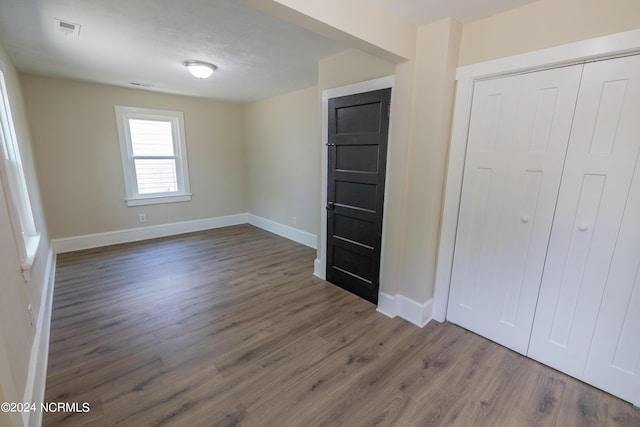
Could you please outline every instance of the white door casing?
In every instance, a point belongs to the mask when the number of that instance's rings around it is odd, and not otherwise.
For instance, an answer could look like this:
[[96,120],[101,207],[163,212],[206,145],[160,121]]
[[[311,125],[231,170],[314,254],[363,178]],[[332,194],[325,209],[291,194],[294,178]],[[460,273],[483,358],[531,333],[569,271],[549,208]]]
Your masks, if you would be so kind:
[[[314,275],[324,280],[326,275],[326,262],[327,250],[326,245],[327,223],[327,213],[326,208],[327,204],[328,158],[328,152],[327,148],[328,138],[328,100],[332,98],[360,93],[387,88],[392,88],[392,93],[391,110],[393,110],[394,102],[394,92],[395,76],[388,76],[324,90],[322,92],[322,136],[321,141],[322,145],[321,174],[321,187],[320,216],[319,255],[314,262]],[[382,277],[383,277],[385,247],[386,237],[386,216],[383,222],[383,226],[381,250],[381,262],[380,269],[381,289],[383,289]],[[393,112],[390,110],[389,123],[389,145],[391,140],[393,125]],[[391,150],[389,150],[387,157],[387,170],[388,172],[391,159]],[[385,186],[388,190],[389,186],[388,182],[390,174],[387,172]],[[388,212],[387,207],[387,197],[384,198],[384,212]]]
[[579,85],[582,65],[481,81],[475,84],[469,134],[449,302],[448,319],[521,353],[526,354],[546,252]]

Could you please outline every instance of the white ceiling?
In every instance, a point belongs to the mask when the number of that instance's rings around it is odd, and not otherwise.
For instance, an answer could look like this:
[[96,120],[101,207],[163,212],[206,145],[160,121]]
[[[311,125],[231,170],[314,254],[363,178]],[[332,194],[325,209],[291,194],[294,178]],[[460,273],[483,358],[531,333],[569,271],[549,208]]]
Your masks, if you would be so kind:
[[[256,10],[236,0],[0,0],[0,41],[19,70],[30,73],[130,87],[132,83],[150,85],[149,90],[241,102],[256,100],[310,86],[317,82],[317,60],[345,50],[346,46]],[[447,16],[452,16],[464,22],[529,3],[533,0],[375,0],[389,10],[416,24],[431,22]],[[219,68],[210,79],[198,80],[188,74],[182,63],[187,60],[200,60],[215,63]],[[81,25],[79,36],[62,34],[57,19]]]
[[[151,90],[242,102],[262,98],[317,84],[317,60],[344,50],[343,45],[273,17],[233,0],[0,0],[0,41],[18,69],[26,72],[131,87],[130,82],[152,84]],[[199,80],[189,75],[182,63],[187,60],[200,60],[214,63],[219,68],[210,79]],[[79,37],[60,33],[56,18],[81,25]]]

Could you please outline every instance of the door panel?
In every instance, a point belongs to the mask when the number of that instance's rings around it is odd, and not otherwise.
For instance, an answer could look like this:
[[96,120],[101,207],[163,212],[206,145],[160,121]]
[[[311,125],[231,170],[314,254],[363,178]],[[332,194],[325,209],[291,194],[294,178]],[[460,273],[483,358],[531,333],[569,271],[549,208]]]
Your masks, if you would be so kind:
[[390,101],[391,88],[377,91],[329,99],[327,218],[327,280],[340,286],[374,303],[378,301],[381,243]]
[[376,145],[357,145],[353,146],[345,145],[336,146],[336,169],[346,171],[355,171],[373,173],[378,173],[378,153],[379,147]]
[[612,261],[591,345],[584,376],[585,381],[627,400],[640,407],[640,245],[640,159],[638,157],[632,185]]
[[[627,384],[626,391],[634,390],[637,404],[640,387],[638,380],[640,349],[638,334],[640,305],[637,294],[637,279],[640,251],[638,230],[640,226],[637,167],[640,148],[640,56],[636,56],[593,63],[585,65],[548,252],[530,344],[529,356],[579,378],[592,378],[594,383],[619,395],[609,386]],[[584,370],[590,353],[589,368]]]
[[526,353],[545,257],[580,78],[581,65],[479,82],[475,85],[454,258],[447,318],[451,321],[522,353]]
[[[523,292],[524,279],[529,255],[530,243],[532,239],[533,226],[530,222],[530,218],[524,216],[519,219],[523,224],[513,228],[508,237],[513,239],[513,247],[514,251],[511,255],[511,263],[504,272],[504,279],[513,286],[505,287],[499,319],[500,323],[516,328],[519,302]],[[541,186],[544,175],[541,171],[524,171],[521,187],[518,191],[521,195],[520,206],[520,212],[529,213],[537,212]]]
[[334,217],[334,234],[350,241],[357,242],[367,247],[371,248],[377,243],[373,232],[375,227],[375,222],[360,218],[355,218],[345,215],[339,215]]
[[[336,181],[335,184],[335,199],[334,203],[344,206],[375,212],[375,208],[377,203],[378,193],[376,184],[372,184],[360,182]],[[341,174],[343,179],[353,179],[359,177],[350,177],[345,174]]]

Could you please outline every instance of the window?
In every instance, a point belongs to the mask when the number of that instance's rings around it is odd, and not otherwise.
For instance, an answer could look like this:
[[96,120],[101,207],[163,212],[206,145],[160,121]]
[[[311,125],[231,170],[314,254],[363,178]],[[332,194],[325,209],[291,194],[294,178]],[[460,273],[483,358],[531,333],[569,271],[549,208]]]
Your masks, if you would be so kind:
[[35,224],[17,138],[5,83],[4,73],[0,70],[0,144],[2,152],[2,159],[0,173],[18,249],[22,270],[25,280],[29,280],[29,272],[33,263],[40,241],[40,235],[37,231]]
[[115,110],[120,142],[124,173],[127,205],[131,206],[161,203],[190,201],[191,197],[189,185],[186,151],[183,113],[179,112],[116,106]]

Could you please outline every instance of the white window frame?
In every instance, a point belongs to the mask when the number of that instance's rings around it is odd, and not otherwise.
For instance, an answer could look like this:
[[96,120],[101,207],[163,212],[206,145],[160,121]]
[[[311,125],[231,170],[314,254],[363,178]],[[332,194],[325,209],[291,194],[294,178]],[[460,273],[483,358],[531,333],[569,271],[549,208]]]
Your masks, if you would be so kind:
[[36,227],[29,195],[23,164],[12,114],[5,80],[4,65],[0,63],[0,148],[3,162],[0,162],[0,177],[2,181],[7,204],[21,264],[21,269],[25,280],[29,282],[29,276],[39,245],[41,236]]
[[[182,112],[121,106],[115,106],[115,111],[123,166],[126,196],[126,202],[128,206],[133,206],[190,201],[191,199],[187,158],[184,116]],[[138,193],[137,181],[129,125],[129,119],[154,120],[171,122],[172,133],[176,163],[176,174],[178,191],[174,192],[143,194]]]

